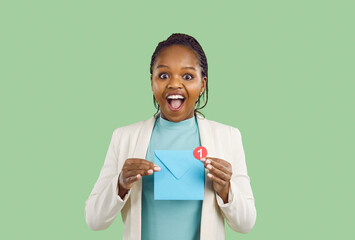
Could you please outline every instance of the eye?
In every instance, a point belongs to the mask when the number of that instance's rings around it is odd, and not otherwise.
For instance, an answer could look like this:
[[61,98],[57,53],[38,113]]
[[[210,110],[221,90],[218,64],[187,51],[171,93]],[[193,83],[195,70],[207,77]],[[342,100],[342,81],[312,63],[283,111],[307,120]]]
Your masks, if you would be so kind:
[[189,74],[185,74],[184,77],[185,80],[192,80],[193,79],[193,75]]
[[159,73],[159,78],[161,79],[165,79],[169,76],[165,73],[161,73],[160,75]]

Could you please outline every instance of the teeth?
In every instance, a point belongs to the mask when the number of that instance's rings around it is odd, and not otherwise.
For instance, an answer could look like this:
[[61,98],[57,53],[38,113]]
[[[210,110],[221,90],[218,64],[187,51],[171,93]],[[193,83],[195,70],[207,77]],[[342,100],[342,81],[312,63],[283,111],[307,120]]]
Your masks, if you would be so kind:
[[180,95],[171,95],[166,98],[168,99],[184,99],[184,97]]

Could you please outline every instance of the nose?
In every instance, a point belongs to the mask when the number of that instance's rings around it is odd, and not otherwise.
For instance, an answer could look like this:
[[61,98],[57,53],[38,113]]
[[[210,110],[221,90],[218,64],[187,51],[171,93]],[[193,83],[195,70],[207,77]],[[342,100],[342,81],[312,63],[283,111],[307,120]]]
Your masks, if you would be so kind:
[[175,76],[171,77],[171,78],[167,86],[168,88],[172,88],[174,89],[178,88],[182,88],[182,82],[180,78],[178,77],[180,76]]

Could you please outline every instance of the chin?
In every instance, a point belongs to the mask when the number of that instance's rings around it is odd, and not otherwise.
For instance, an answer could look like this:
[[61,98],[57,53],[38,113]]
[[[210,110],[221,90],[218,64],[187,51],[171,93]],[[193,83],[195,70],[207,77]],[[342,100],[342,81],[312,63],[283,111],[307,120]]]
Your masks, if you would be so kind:
[[163,114],[166,119],[170,121],[177,122],[179,122],[187,119],[193,117],[193,112],[189,114],[188,114],[184,112],[174,112],[169,114],[163,113]]

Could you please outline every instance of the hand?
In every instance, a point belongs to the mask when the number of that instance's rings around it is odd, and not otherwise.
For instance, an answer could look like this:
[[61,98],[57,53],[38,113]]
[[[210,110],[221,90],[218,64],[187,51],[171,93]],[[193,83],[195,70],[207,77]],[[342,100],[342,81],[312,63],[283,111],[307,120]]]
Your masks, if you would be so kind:
[[154,163],[144,159],[132,158],[128,158],[125,162],[122,168],[122,170],[120,174],[118,182],[119,186],[119,194],[122,199],[123,199],[124,195],[132,188],[133,184],[143,176],[150,175],[154,172],[161,171],[160,167],[155,164]]
[[204,162],[205,169],[206,167],[209,171],[210,172],[206,175],[213,181],[213,187],[215,191],[219,196],[223,199],[224,203],[228,202],[228,196],[230,184],[230,182],[232,175],[232,165],[228,162],[222,159],[209,157],[207,157],[200,160]]

